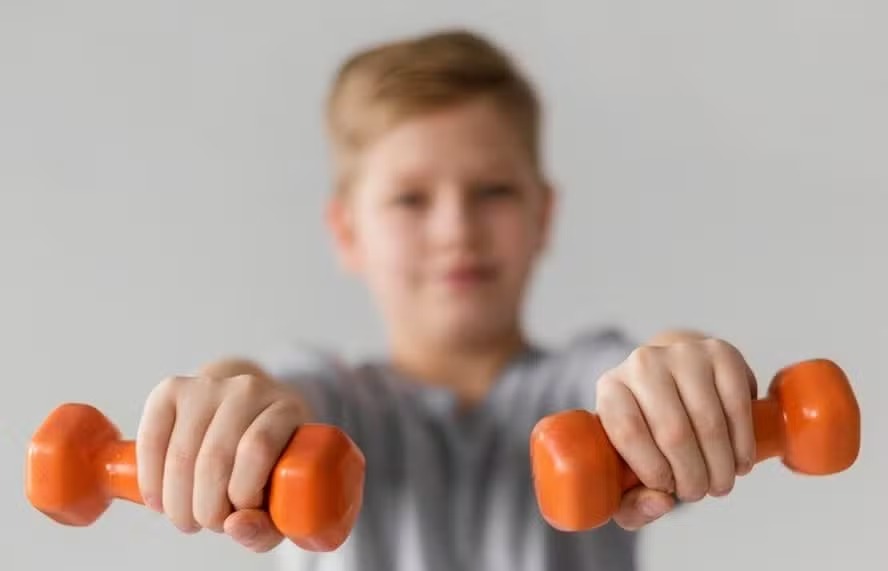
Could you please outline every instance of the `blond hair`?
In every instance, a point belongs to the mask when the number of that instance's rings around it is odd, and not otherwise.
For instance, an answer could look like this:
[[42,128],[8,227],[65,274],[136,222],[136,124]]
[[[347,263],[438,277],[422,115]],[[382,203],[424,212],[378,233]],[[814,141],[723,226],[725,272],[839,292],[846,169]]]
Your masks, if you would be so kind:
[[337,190],[341,191],[347,187],[358,156],[363,149],[386,130],[403,120],[480,97],[489,97],[516,127],[535,167],[539,168],[540,104],[534,88],[505,51],[486,38],[474,32],[459,29],[441,31],[386,42],[355,53],[342,64],[335,77],[326,102],[327,129],[332,147]]

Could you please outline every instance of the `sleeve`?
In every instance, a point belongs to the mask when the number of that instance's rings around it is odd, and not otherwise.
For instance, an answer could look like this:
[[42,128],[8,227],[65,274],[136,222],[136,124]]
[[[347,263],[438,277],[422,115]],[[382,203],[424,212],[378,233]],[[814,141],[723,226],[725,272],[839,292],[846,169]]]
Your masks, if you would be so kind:
[[558,409],[569,409],[578,408],[594,411],[596,407],[596,397],[597,381],[604,373],[622,363],[639,344],[622,331],[611,328],[600,330],[590,330],[576,336],[568,345],[562,354],[554,397],[555,402],[550,404]]
[[348,381],[353,374],[343,359],[330,352],[300,344],[292,344],[274,349],[255,359],[266,372],[284,385],[295,388],[306,401],[314,422],[336,425],[345,428],[350,420],[349,392],[347,388]]

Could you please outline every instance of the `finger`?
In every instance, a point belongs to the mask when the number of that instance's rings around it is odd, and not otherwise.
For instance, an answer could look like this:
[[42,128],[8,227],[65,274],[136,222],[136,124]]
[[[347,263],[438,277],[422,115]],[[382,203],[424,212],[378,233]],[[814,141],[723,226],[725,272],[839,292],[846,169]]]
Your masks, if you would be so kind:
[[671,495],[656,490],[652,490],[642,487],[637,487],[624,494],[620,506],[613,517],[614,522],[622,528],[631,531],[635,531],[663,516],[674,508],[675,500]]
[[162,487],[165,459],[176,416],[175,393],[182,380],[168,379],[160,384],[151,392],[146,400],[137,431],[135,446],[138,485],[145,505],[154,511],[163,512]]
[[216,402],[208,402],[200,396],[178,404],[177,415],[165,461],[163,481],[163,499],[164,511],[175,526],[183,532],[190,533],[197,532],[200,528],[194,517],[193,509],[194,467],[206,430],[212,419],[216,406]]
[[270,397],[253,402],[248,398],[241,398],[239,393],[235,392],[222,401],[208,427],[195,462],[193,498],[193,512],[196,522],[203,527],[219,532],[223,532],[223,523],[233,509],[228,497],[228,490],[238,444],[243,434],[254,420],[271,402]]
[[707,354],[694,347],[692,354],[680,349],[674,353],[676,357],[673,362],[672,369],[680,397],[687,411],[706,465],[709,483],[708,492],[714,496],[724,496],[733,489],[736,473],[735,456],[721,399],[714,384],[714,372]]
[[604,429],[611,443],[626,463],[646,487],[672,493],[676,490],[670,464],[656,444],[636,400],[629,389],[616,377],[609,374],[601,377],[597,388],[596,407]]
[[236,510],[262,507],[264,493],[271,471],[302,420],[301,410],[297,403],[288,401],[279,400],[262,411],[245,431],[238,444],[228,491],[229,497]]
[[[681,400],[671,372],[666,369],[661,360],[645,351],[636,351],[636,356],[628,361],[625,382],[632,392],[642,411],[656,443],[670,464],[678,497],[685,501],[696,501],[703,497],[709,488],[709,483],[706,465],[686,410]],[[661,349],[650,349],[657,352]]]
[[752,401],[757,393],[757,380],[746,362],[737,350],[725,344],[710,344],[706,347],[712,356],[715,386],[727,418],[728,430],[734,453],[737,474],[744,475],[751,471],[756,458],[756,446],[752,410]]
[[283,536],[272,523],[267,513],[261,510],[247,509],[234,512],[226,518],[223,525],[225,533],[243,546],[257,553],[265,552],[271,550],[283,540]]

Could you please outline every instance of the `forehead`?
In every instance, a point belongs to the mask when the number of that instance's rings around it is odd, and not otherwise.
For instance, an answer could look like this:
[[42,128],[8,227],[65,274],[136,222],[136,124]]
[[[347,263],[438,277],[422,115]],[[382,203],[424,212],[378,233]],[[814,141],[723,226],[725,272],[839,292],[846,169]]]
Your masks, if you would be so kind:
[[528,170],[531,165],[531,157],[515,122],[492,102],[483,99],[412,117],[402,121],[384,133],[365,150],[363,161],[367,171],[393,176],[455,171],[484,173],[493,170]]

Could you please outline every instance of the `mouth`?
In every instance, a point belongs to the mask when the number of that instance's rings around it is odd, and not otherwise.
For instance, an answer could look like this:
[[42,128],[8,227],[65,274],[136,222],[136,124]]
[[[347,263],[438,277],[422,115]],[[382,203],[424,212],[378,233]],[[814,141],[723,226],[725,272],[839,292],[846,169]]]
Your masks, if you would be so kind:
[[464,288],[469,287],[474,287],[492,282],[496,278],[497,272],[494,266],[482,264],[465,264],[452,267],[443,273],[442,279],[445,283],[452,287]]

